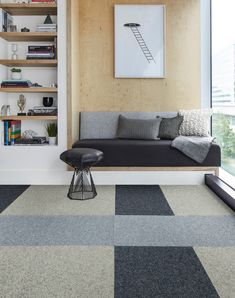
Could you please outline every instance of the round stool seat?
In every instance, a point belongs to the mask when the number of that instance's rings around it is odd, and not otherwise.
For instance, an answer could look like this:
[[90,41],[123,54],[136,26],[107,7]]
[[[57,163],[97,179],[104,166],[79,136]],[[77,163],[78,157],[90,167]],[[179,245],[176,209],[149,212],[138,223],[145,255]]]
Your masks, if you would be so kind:
[[79,169],[83,169],[94,165],[103,159],[103,152],[100,151],[95,149],[89,148],[73,148],[75,149],[71,149],[64,152],[60,155],[60,159],[69,165],[75,168]]

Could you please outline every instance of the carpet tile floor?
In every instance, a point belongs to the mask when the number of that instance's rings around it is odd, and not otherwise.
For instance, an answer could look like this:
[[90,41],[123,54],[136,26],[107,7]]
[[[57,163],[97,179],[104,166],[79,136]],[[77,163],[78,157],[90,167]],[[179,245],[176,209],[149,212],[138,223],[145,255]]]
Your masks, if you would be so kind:
[[70,298],[130,298],[212,298],[216,297],[235,298],[235,214],[213,193],[205,186],[143,186],[139,185],[131,186],[117,185],[119,186],[97,186],[98,196],[93,200],[83,202],[67,200],[67,186],[0,186],[0,298],[48,298],[53,297]]

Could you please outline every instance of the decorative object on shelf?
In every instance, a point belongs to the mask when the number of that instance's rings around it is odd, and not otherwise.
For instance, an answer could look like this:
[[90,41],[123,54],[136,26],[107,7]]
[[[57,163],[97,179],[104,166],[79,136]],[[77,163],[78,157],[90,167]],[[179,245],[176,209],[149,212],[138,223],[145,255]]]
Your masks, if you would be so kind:
[[31,32],[29,31],[31,30],[26,27],[25,27],[21,29],[21,32]]
[[18,58],[17,52],[18,48],[18,45],[17,44],[13,44],[11,45],[12,53],[12,60],[17,60]]
[[58,87],[57,83],[52,83],[48,86],[52,88],[57,88]]
[[36,87],[36,88],[40,87],[44,87],[43,86],[37,83],[33,83],[31,87]]
[[1,116],[10,116],[11,115],[10,110],[10,105],[3,105],[1,108]]
[[21,80],[22,76],[21,74],[22,70],[18,68],[12,68],[11,71],[11,79],[14,80]]
[[22,93],[19,97],[18,101],[17,99],[17,104],[20,110],[20,113],[18,113],[18,116],[26,116],[26,113],[23,112],[25,108],[26,104],[26,99],[24,95]]
[[53,24],[53,22],[50,15],[47,15],[46,20],[45,18],[44,24]]
[[10,25],[9,27],[9,31],[12,32],[17,32],[17,26],[15,25]]
[[49,145],[56,145],[57,133],[57,124],[55,123],[51,123],[47,125],[46,128],[48,135],[49,139],[48,137],[49,141]]
[[52,107],[53,105],[53,97],[43,97],[43,106],[46,107]]
[[23,134],[22,133],[23,138],[29,139],[33,139],[33,136],[34,138],[37,134],[35,131],[31,130],[25,130]]
[[8,13],[4,10],[2,9],[0,9],[0,32],[9,32],[10,30],[10,26],[13,25],[13,17]]

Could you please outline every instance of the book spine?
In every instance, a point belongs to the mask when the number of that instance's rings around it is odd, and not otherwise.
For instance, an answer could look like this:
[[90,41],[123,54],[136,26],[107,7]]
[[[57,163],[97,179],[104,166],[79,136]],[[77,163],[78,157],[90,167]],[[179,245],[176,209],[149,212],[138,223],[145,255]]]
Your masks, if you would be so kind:
[[36,51],[40,50],[41,52],[41,50],[48,51],[48,50],[50,51],[54,50],[54,46],[53,45],[51,46],[28,46],[28,51]]
[[8,146],[8,121],[4,121],[4,145],[7,146]]
[[11,126],[12,127],[11,132],[11,145],[14,145],[16,140],[17,139],[21,137],[21,121],[12,121]]
[[8,145],[11,145],[11,132],[12,130],[11,125],[11,121],[8,121]]

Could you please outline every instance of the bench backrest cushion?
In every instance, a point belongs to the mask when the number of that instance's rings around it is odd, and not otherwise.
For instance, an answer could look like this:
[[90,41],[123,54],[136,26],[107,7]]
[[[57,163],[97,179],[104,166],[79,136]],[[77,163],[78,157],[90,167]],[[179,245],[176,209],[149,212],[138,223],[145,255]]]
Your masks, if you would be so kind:
[[177,112],[80,112],[80,140],[87,139],[112,139],[116,138],[116,134],[118,123],[119,114],[128,118],[139,119],[152,119],[158,116],[160,117],[167,118],[175,117],[177,114]]

